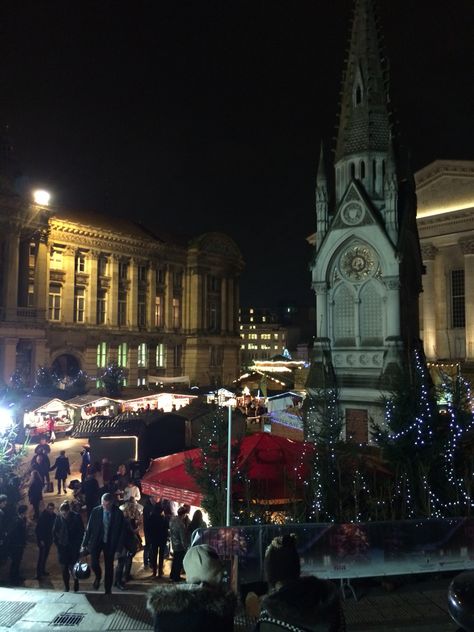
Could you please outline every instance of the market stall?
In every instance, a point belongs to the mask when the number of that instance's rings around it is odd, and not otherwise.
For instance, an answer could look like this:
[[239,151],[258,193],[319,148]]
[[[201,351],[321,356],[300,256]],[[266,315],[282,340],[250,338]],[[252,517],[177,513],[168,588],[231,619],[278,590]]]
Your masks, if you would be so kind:
[[38,397],[32,396],[27,398],[24,404],[24,411],[23,422],[25,431],[31,436],[46,434],[48,430],[48,421],[52,418],[54,422],[54,430],[56,435],[68,432],[72,430],[77,412],[78,407],[73,404],[64,401],[58,398],[51,399],[46,397]]
[[119,413],[121,405],[121,401],[102,396],[94,395],[80,395],[66,401],[67,403],[77,407],[79,419],[88,419],[97,416],[114,416]]
[[146,412],[150,411],[169,412],[175,411],[187,405],[198,396],[195,395],[181,394],[170,392],[158,392],[126,400],[122,400],[122,408],[123,412],[131,411],[134,412]]

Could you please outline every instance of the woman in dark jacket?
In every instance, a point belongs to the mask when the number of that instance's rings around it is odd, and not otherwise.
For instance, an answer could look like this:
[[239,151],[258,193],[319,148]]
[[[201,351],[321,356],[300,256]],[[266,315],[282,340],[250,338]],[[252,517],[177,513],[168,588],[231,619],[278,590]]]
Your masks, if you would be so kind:
[[118,553],[118,559],[115,577],[115,587],[121,590],[125,590],[125,582],[129,581],[133,558],[138,550],[140,542],[139,529],[138,522],[134,516],[134,512],[128,502],[122,508],[124,516],[123,548]]
[[186,584],[168,585],[160,585],[149,592],[147,606],[154,619],[154,632],[175,632],[180,629],[189,632],[210,632],[214,630],[221,632],[232,632],[236,601],[235,594],[228,592],[222,584],[223,567],[216,551],[208,545],[197,545],[188,550],[184,559],[183,563],[186,574]]
[[[61,566],[65,592],[69,591],[70,583],[70,575],[73,575],[73,566],[78,561],[84,532],[84,527],[80,515],[71,510],[69,502],[65,501],[60,505],[59,512],[55,520],[53,528],[53,540],[57,547],[59,562]],[[74,577],[74,590],[76,593],[79,589],[79,581]]]
[[313,631],[344,632],[346,628],[337,588],[332,582],[311,576],[300,577],[300,561],[296,546],[296,539],[294,535],[286,535],[274,539],[267,549],[264,562],[265,574],[271,590],[262,600],[261,613],[256,629],[260,632],[272,632],[289,625],[296,631],[307,632]]
[[43,498],[42,492],[43,488],[43,480],[37,469],[32,470],[29,484],[28,489],[28,498],[33,508],[34,512],[34,519],[38,521],[39,515],[39,505]]
[[61,486],[63,489],[64,493],[67,493],[66,482],[67,477],[70,475],[70,465],[68,457],[67,458],[65,454],[65,450],[60,450],[60,456],[57,457],[54,464],[49,471],[56,470],[55,477],[57,481],[57,490],[58,495],[61,494]]

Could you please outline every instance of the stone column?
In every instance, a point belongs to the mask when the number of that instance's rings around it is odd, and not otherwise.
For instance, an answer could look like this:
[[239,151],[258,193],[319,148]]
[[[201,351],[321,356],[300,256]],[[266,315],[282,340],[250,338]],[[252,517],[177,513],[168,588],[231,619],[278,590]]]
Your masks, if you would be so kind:
[[31,369],[31,375],[34,381],[34,379],[37,371],[40,366],[49,366],[49,356],[48,351],[46,346],[47,342],[46,339],[35,339],[32,350]]
[[327,317],[327,282],[313,282],[313,289],[316,295],[316,336],[319,338],[327,338],[329,335]]
[[228,333],[232,334],[235,332],[238,316],[235,312],[234,291],[234,286],[238,281],[232,277],[227,278],[227,329]]
[[86,322],[91,325],[97,324],[97,305],[98,283],[98,262],[99,252],[94,250],[89,251],[88,264],[89,282],[86,291],[86,297],[87,311]]
[[136,259],[130,259],[129,268],[129,286],[127,306],[128,318],[128,325],[132,327],[137,327],[137,316],[138,294],[138,265]]
[[401,333],[400,328],[400,285],[399,278],[396,276],[383,278],[383,281],[387,290],[386,313],[387,318],[386,320],[387,326],[386,337],[388,338],[395,339],[400,338]]
[[34,282],[34,295],[35,305],[37,312],[37,317],[41,319],[45,319],[47,315],[46,311],[49,292],[49,267],[50,261],[47,243],[47,231],[42,231],[39,238],[37,245]]
[[474,239],[466,240],[459,242],[464,256],[464,280],[465,286],[464,290],[465,298],[465,334],[466,360],[471,362],[474,361]]
[[29,238],[21,240],[19,248],[19,266],[18,297],[18,306],[24,308],[28,307],[29,274],[29,256],[31,239]]
[[437,323],[435,291],[435,274],[434,272],[437,249],[431,244],[423,244],[421,248],[423,264],[425,265],[426,272],[422,279],[423,283],[423,291],[421,296],[423,308],[423,341],[425,356],[430,360],[435,360],[437,356],[437,346],[436,339]]
[[201,328],[201,303],[202,299],[201,294],[201,276],[198,268],[196,266],[190,270],[190,296],[189,300],[190,304],[190,316],[189,327],[191,331],[195,331]]
[[75,249],[72,247],[66,247],[63,256],[63,270],[65,273],[65,279],[62,288],[62,310],[61,319],[63,323],[72,323],[74,320],[74,300],[75,278]]
[[149,267],[147,273],[148,280],[147,285],[146,300],[147,320],[147,324],[149,328],[156,328],[155,313],[156,287],[156,266],[153,262]]
[[110,287],[108,291],[107,302],[107,316],[108,324],[112,326],[117,326],[118,322],[118,298],[119,282],[118,271],[119,257],[113,253],[109,259],[109,264],[108,264],[110,279]]
[[4,263],[7,273],[4,280],[4,288],[3,305],[5,309],[6,320],[16,320],[17,316],[18,298],[18,283],[19,261],[19,229],[13,229],[6,236],[4,243]]
[[18,341],[18,338],[7,338],[3,338],[2,352],[1,356],[2,364],[1,368],[2,372],[3,381],[8,385],[10,381],[11,375],[15,372],[16,368],[16,349]]
[[233,280],[233,286],[234,291],[232,311],[233,315],[233,321],[232,334],[236,335],[239,333],[238,328],[238,316],[240,304],[240,295],[239,278],[236,276]]
[[164,303],[163,310],[164,328],[167,330],[171,329],[173,325],[172,320],[172,310],[173,288],[173,276],[171,266],[167,264],[165,275],[165,280]]
[[227,324],[227,305],[228,301],[227,292],[227,280],[224,276],[221,280],[221,294],[220,317],[220,328],[221,334],[226,334],[228,329]]

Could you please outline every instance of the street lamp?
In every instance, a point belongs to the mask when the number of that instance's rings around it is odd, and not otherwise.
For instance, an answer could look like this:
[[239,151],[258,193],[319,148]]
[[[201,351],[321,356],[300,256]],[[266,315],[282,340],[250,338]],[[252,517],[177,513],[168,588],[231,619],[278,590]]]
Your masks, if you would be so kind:
[[48,206],[49,204],[50,198],[50,194],[48,191],[44,190],[35,190],[33,193],[33,198],[35,203],[41,206]]

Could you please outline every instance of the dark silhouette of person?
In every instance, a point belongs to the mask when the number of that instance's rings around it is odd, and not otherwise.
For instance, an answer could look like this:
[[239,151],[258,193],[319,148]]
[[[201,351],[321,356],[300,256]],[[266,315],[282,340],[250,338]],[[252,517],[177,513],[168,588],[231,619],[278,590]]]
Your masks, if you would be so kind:
[[38,555],[36,579],[40,579],[44,576],[48,576],[49,574],[46,570],[46,564],[53,540],[53,526],[56,518],[55,507],[54,503],[48,503],[46,507],[40,515],[35,530],[38,548]]
[[39,506],[41,501],[43,497],[42,493],[43,491],[43,481],[40,474],[37,470],[32,470],[29,484],[28,489],[28,498],[33,508],[34,512],[34,520],[39,520]]
[[90,447],[91,446],[85,445],[80,453],[81,457],[81,464],[80,469],[81,477],[81,481],[85,480],[87,475],[89,472],[91,462]]
[[169,531],[169,518],[165,515],[163,507],[161,503],[157,503],[154,498],[149,497],[144,507],[143,514],[143,525],[144,529],[146,553],[144,553],[144,566],[150,565],[153,577],[158,576],[162,578],[163,574],[164,557]]
[[7,540],[8,546],[8,553],[11,560],[9,575],[9,581],[10,585],[17,586],[22,584],[23,579],[20,575],[20,567],[27,541],[27,513],[28,507],[25,505],[19,505],[17,513],[10,527]]
[[[70,586],[70,576],[73,575],[73,567],[80,557],[80,553],[81,545],[84,533],[84,526],[80,515],[72,510],[69,501],[64,501],[60,506],[59,513],[56,517],[53,528],[53,538],[57,548],[59,562],[61,566],[64,585],[64,590],[68,593]],[[78,579],[74,578],[74,590],[76,593],[79,589],[79,583]]]
[[61,450],[59,455],[56,459],[54,465],[50,469],[50,471],[56,470],[55,477],[57,481],[57,495],[61,494],[61,487],[65,493],[67,493],[66,482],[67,477],[70,475],[70,465],[69,460],[66,456],[65,450]]
[[83,482],[81,486],[82,494],[83,492],[87,511],[87,518],[89,519],[93,509],[99,504],[100,500],[100,490],[98,481],[92,473],[89,473],[86,478]]
[[99,588],[102,576],[102,570],[100,564],[100,557],[102,552],[104,560],[104,594],[111,594],[114,572],[114,558],[117,552],[123,549],[124,527],[124,517],[122,512],[114,503],[114,496],[108,492],[101,497],[101,505],[92,510],[82,542],[82,552],[90,551],[91,557],[91,564],[95,577],[93,585],[95,590]]

